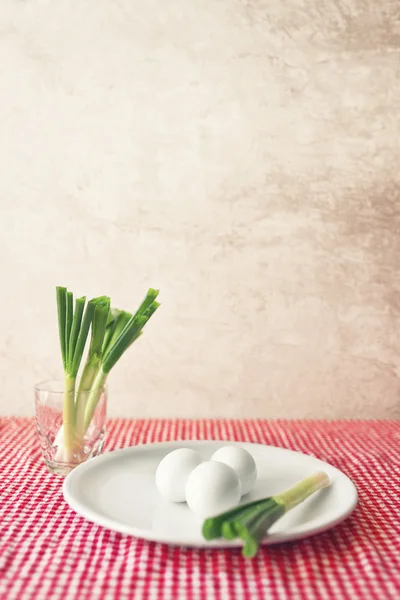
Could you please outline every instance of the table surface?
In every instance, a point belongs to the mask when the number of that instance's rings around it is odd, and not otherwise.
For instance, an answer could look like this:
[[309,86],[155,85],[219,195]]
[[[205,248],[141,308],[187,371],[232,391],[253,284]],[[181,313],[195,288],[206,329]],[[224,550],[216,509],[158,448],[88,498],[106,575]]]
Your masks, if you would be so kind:
[[90,523],[77,516],[66,504],[62,495],[62,479],[47,472],[43,466],[32,418],[0,418],[0,598],[11,599],[83,600],[100,598],[166,600],[195,599],[229,600],[284,599],[384,599],[400,597],[400,512],[399,461],[400,421],[338,421],[126,420],[111,420],[106,446],[108,450],[137,444],[178,439],[214,439],[244,441],[275,445],[314,455],[338,467],[354,481],[359,491],[360,502],[352,516],[332,530],[303,541],[262,548],[254,560],[244,559],[238,549],[186,549],[148,542],[110,531]]

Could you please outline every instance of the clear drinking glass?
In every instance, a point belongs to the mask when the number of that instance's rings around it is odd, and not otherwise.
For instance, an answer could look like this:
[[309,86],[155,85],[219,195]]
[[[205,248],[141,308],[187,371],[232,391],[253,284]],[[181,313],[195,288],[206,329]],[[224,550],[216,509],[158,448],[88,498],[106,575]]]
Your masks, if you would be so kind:
[[[76,432],[73,447],[66,459],[63,441],[64,436],[63,425],[64,391],[64,383],[60,381],[47,381],[34,386],[36,427],[45,464],[50,472],[64,476],[68,474],[73,468],[90,458],[99,455],[102,451],[104,445],[107,401],[107,387],[103,388],[91,421],[86,431],[82,431],[80,437]],[[84,405],[86,393],[80,393],[80,402]]]

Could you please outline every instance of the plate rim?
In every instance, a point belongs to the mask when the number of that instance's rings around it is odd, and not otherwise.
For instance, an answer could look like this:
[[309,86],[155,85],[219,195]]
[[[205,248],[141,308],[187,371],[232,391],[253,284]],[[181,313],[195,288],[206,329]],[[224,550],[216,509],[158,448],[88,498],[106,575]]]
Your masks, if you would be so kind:
[[219,444],[242,446],[254,446],[275,449],[293,455],[298,455],[315,460],[322,465],[326,465],[349,483],[353,496],[346,510],[336,518],[323,525],[316,525],[304,531],[288,533],[280,532],[269,534],[262,540],[261,545],[271,545],[304,539],[329,530],[341,523],[351,515],[357,506],[359,498],[357,488],[354,483],[343,471],[327,462],[313,455],[283,447],[256,442],[221,440],[209,440],[174,440],[143,443],[108,451],[103,454],[88,460],[74,468],[63,481],[62,490],[64,499],[70,508],[80,517],[94,524],[119,533],[148,541],[189,548],[230,548],[241,547],[243,544],[241,540],[228,541],[223,539],[210,541],[204,540],[189,542],[180,540],[178,535],[175,539],[169,535],[156,534],[152,530],[140,529],[116,521],[98,513],[94,513],[92,509],[85,507],[71,492],[71,488],[75,479],[80,477],[84,472],[93,468],[100,462],[107,462],[114,459],[121,455],[149,448],[167,449],[174,446],[188,444],[192,445]]

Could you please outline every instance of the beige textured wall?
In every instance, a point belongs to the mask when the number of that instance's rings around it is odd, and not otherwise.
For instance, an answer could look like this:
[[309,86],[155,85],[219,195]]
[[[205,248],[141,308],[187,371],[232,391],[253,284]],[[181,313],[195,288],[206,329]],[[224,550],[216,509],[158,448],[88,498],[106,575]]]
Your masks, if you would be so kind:
[[111,414],[133,416],[400,417],[400,167],[400,6],[398,0],[145,0],[26,0],[0,0],[0,248],[2,280],[0,322],[0,414],[31,414],[31,387],[36,381],[56,376],[60,366],[53,286],[64,283],[79,294],[111,293],[116,305],[134,308],[148,285],[161,287],[163,306],[137,346],[121,361],[111,379]]

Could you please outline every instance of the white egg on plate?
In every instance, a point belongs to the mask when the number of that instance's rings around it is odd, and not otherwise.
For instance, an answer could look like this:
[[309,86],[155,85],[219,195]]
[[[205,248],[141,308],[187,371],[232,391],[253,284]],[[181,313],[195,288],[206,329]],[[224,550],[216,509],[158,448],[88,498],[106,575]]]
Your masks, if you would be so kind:
[[220,448],[212,455],[211,460],[221,462],[231,467],[237,474],[240,480],[242,488],[242,495],[249,493],[253,488],[256,482],[257,476],[257,468],[254,459],[250,453],[242,447],[234,446],[225,446]]
[[225,511],[237,505],[241,496],[241,484],[238,476],[232,468],[222,462],[214,461],[206,461],[195,468],[189,476],[186,487],[186,500],[189,507],[194,513],[203,518],[210,517]]
[[193,449],[185,448],[179,448],[166,455],[160,462],[157,468],[155,477],[156,487],[163,498],[172,502],[185,502],[185,491],[188,478],[192,471],[202,463],[202,458],[200,454]]

